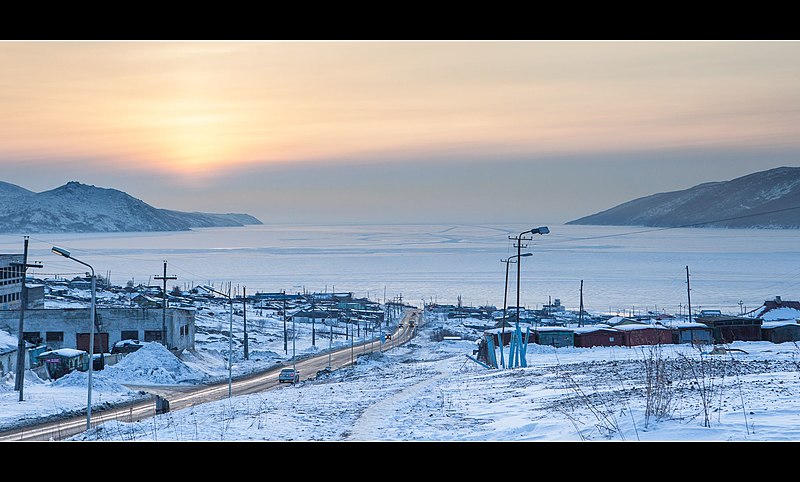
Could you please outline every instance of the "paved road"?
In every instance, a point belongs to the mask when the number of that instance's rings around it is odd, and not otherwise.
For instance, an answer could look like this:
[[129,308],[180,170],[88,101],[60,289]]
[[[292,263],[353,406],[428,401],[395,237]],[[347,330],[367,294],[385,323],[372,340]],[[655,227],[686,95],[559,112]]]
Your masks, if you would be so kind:
[[[222,399],[231,396],[244,395],[272,389],[279,385],[277,376],[280,369],[293,366],[300,371],[301,380],[313,379],[318,371],[328,366],[335,370],[353,364],[359,355],[377,351],[386,351],[406,342],[416,334],[416,329],[421,321],[419,310],[406,310],[403,319],[390,339],[381,344],[379,340],[353,345],[309,358],[281,363],[268,370],[232,380],[229,386],[228,381],[206,386],[128,386],[132,389],[144,391],[152,395],[150,399],[108,409],[92,409],[92,426],[115,420],[125,422],[139,421],[156,415],[156,395],[168,400],[170,410],[179,410],[199,404]],[[0,441],[39,441],[62,440],[82,432],[86,430],[86,415],[42,423],[0,433]]]

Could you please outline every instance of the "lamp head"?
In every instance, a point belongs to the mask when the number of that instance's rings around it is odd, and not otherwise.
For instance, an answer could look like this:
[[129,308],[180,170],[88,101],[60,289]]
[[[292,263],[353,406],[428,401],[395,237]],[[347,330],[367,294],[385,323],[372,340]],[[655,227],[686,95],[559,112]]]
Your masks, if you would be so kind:
[[546,226],[542,226],[535,228],[530,231],[533,234],[540,234],[542,235],[547,234],[550,232],[548,227]]
[[67,250],[56,246],[53,246],[51,250],[54,253],[63,256],[67,258],[70,258],[70,251]]
[[518,256],[522,257],[528,257],[533,255],[533,253],[529,252],[525,253],[523,253]]

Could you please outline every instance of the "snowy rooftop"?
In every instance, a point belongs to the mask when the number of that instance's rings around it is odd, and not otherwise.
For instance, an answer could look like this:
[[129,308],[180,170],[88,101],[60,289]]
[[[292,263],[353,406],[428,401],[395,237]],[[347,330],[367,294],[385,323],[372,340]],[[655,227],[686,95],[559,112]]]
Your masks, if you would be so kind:
[[665,326],[658,324],[627,324],[621,325],[614,326],[614,328],[623,331],[633,331],[637,330],[650,329],[669,330],[669,328]]
[[69,357],[70,356],[76,356],[82,354],[86,354],[85,351],[69,348],[63,348],[55,350],[47,351],[40,354],[39,357],[43,357],[47,355],[60,355]]

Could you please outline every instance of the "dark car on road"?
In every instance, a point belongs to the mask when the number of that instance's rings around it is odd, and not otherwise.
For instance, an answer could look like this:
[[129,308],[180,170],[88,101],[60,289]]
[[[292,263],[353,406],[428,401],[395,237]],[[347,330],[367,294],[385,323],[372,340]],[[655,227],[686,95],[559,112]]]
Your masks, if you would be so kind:
[[293,383],[297,383],[300,379],[300,375],[298,370],[291,368],[284,368],[280,373],[278,379],[279,383],[285,383],[283,382]]

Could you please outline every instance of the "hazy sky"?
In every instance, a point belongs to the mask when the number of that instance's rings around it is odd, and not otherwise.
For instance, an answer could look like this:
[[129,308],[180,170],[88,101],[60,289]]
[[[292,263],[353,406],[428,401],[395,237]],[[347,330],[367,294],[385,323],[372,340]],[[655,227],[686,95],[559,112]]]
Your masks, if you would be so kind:
[[725,180],[768,168],[800,165],[800,43],[767,41],[617,41],[261,41],[24,42],[2,41],[0,49],[0,179],[40,193],[73,180],[124,191],[156,207],[217,212],[247,212],[266,222],[372,222],[517,223],[564,222],[652,193],[684,189],[703,182]]

